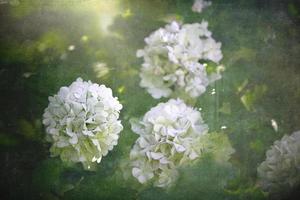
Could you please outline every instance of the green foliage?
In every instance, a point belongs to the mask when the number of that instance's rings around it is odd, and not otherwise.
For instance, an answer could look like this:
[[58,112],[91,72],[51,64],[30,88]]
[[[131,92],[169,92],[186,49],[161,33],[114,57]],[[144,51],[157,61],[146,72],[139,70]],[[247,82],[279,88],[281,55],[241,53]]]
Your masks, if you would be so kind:
[[228,180],[232,179],[234,174],[234,170],[231,165],[224,163],[215,162],[210,155],[206,155],[201,158],[200,162],[193,166],[182,169],[180,173],[180,177],[176,185],[173,189],[169,191],[170,199],[195,199],[196,196],[199,199],[223,199],[226,197],[224,191]]
[[14,146],[18,144],[19,142],[16,138],[11,136],[7,134],[0,133],[0,146]]
[[37,168],[34,173],[32,184],[32,188],[34,191],[36,196],[37,195],[42,197],[45,195],[51,194],[55,196],[58,195],[60,189],[62,185],[60,179],[60,177],[64,170],[64,168],[62,164],[58,159],[52,160],[53,159],[50,159],[43,161]]
[[298,16],[299,18],[299,8],[296,7],[293,3],[289,3],[288,6],[288,10],[291,15]]
[[265,94],[267,90],[267,86],[265,85],[256,85],[253,90],[248,89],[245,91],[245,95],[244,93],[242,97],[241,95],[241,100],[243,104],[248,111],[250,111],[254,110],[254,104]]
[[20,134],[25,138],[29,140],[40,140],[44,138],[44,136],[42,134],[42,128],[41,121],[40,120],[36,120],[32,123],[24,119],[20,119],[18,123],[20,130]]
[[212,157],[215,162],[225,165],[230,165],[230,163],[228,162],[231,156],[235,151],[231,145],[230,140],[229,142],[228,136],[224,133],[209,133],[202,144],[207,145],[209,150],[208,150],[211,154]]
[[219,110],[219,112],[226,114],[231,114],[231,104],[228,102],[224,102]]
[[243,185],[245,186],[240,185],[236,187],[238,188],[233,190],[231,189],[229,189],[225,190],[226,194],[231,198],[229,199],[243,200],[241,199],[257,200],[261,200],[266,199],[267,195],[258,187],[257,186],[253,186]]

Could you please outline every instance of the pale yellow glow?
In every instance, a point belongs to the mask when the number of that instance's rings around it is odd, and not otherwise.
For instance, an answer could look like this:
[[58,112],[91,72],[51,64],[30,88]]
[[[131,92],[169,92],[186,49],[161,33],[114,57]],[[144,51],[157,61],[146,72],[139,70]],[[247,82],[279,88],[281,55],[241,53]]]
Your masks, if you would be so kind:
[[[85,13],[90,13],[95,16],[98,21],[99,19],[99,23],[100,31],[105,35],[110,34],[114,34],[109,31],[109,26],[113,24],[114,20],[114,19],[117,15],[121,15],[123,16],[121,9],[120,10],[119,0],[92,0],[80,1],[77,3],[69,3],[68,4],[66,0],[62,1],[55,0],[61,3],[56,3],[59,5],[65,5],[63,6],[59,6],[55,9],[65,9],[67,8],[76,12]],[[127,11],[128,12],[124,14],[130,15],[131,13]],[[64,3],[61,2],[66,2]]]
[[118,0],[100,0],[98,3],[98,8],[100,23],[100,27],[104,34],[106,34],[110,33],[109,28],[109,27],[113,22],[114,19],[116,15],[121,14],[121,13]]

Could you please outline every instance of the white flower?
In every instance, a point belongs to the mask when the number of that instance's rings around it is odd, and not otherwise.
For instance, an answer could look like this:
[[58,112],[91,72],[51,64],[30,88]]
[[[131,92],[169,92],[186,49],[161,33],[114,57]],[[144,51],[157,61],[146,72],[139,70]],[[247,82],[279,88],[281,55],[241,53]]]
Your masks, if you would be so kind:
[[195,0],[193,5],[192,7],[192,11],[195,12],[201,13],[203,9],[211,5],[212,3],[209,1],[199,0]]
[[260,164],[257,170],[260,180],[262,188],[266,191],[273,195],[277,196],[289,191],[294,188],[300,184],[300,131],[298,131],[289,136],[285,135],[282,139],[274,142],[273,146],[267,151],[266,156],[266,160]]
[[175,21],[162,28],[158,29],[145,39],[146,44],[145,48],[137,51],[137,57],[143,57],[144,61],[140,74],[141,79],[140,86],[146,88],[149,93],[155,98],[170,97],[171,95],[183,98],[187,96],[191,98],[196,98],[205,92],[207,86],[212,82],[216,80],[216,77],[221,78],[219,73],[206,74],[206,62],[211,61],[217,64],[222,58],[221,43],[215,41],[211,36],[211,32],[207,29],[208,23],[204,20],[200,25],[199,23],[180,25]]
[[160,187],[168,187],[175,181],[178,175],[177,167],[188,164],[200,156],[203,150],[203,146],[201,141],[202,137],[207,133],[208,129],[207,125],[202,120],[200,112],[186,105],[182,100],[178,99],[176,100],[172,99],[165,103],[160,103],[147,112],[141,121],[135,120],[131,120],[132,130],[139,135],[130,153],[130,157],[133,176],[137,178],[140,183],[145,183],[154,178],[154,185]]
[[49,97],[49,104],[44,113],[43,118],[44,118],[43,123],[46,126],[47,138],[52,144],[50,151],[52,156],[59,156],[63,161],[72,162],[81,162],[86,169],[90,169],[93,162],[99,163],[103,156],[107,155],[108,151],[112,150],[117,143],[120,132],[123,128],[119,119],[118,121],[120,111],[122,107],[117,98],[112,96],[112,92],[110,88],[100,85],[84,81],[80,78],[79,78],[69,86],[60,88],[58,94],[51,97]]

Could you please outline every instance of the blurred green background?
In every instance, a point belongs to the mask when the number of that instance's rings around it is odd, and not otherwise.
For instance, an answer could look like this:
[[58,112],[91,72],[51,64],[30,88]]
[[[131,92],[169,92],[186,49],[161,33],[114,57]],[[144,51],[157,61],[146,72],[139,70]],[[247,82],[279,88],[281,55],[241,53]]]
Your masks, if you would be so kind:
[[[266,199],[267,195],[257,186],[256,168],[265,158],[265,152],[276,139],[300,129],[300,4],[295,0],[214,0],[212,5],[199,14],[191,11],[193,0],[6,0],[0,0],[0,161],[0,199],[7,199],[160,199],[248,199]],[[222,50],[224,57],[221,62],[226,68],[222,79],[209,87],[206,93],[198,98],[196,106],[200,108],[204,119],[211,131],[225,134],[235,151],[228,163],[217,163],[208,155],[204,155],[198,163],[190,167],[181,169],[181,175],[176,185],[168,190],[140,185],[131,177],[123,177],[122,162],[127,159],[131,147],[137,137],[130,129],[129,121],[130,117],[139,117],[162,100],[155,100],[143,89],[139,87],[139,70],[142,60],[135,57],[136,50],[144,47],[144,38],[152,32],[172,20],[176,20],[186,23],[200,22],[207,19],[214,38],[222,43]],[[55,94],[61,86],[68,85],[78,77],[111,87],[123,105],[121,119],[124,127],[118,144],[102,161],[95,172],[84,171],[80,165],[66,166],[57,158],[49,158],[49,145],[44,140],[45,132],[41,122],[43,111],[48,104],[48,96]],[[296,196],[299,190],[295,189],[287,199]],[[278,132],[274,128],[274,120],[278,126]]]

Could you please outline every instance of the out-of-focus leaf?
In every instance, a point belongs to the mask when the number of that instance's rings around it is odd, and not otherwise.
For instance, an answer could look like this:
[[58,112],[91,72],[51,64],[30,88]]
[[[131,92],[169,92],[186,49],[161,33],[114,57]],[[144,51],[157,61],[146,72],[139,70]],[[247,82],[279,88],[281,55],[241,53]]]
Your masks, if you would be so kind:
[[44,52],[48,49],[52,49],[58,51],[56,52],[62,53],[66,48],[66,40],[60,32],[54,31],[48,31],[50,32],[46,32],[38,41],[37,47],[38,51],[43,52]]
[[180,177],[173,188],[168,192],[171,198],[169,199],[193,199],[197,198],[202,199],[213,199],[218,200],[225,199],[224,189],[226,186],[228,181],[234,177],[234,169],[229,165],[224,165],[220,163],[215,162],[209,155],[204,155],[201,159],[197,164],[184,168],[180,172]]
[[62,163],[59,159],[49,159],[44,161],[36,168],[33,174],[32,187],[34,191],[37,191],[42,194],[39,195],[44,195],[48,193],[54,193],[60,181],[60,177],[64,169],[64,167]]
[[235,199],[239,200],[248,199],[258,200],[262,200],[266,199],[266,195],[261,189],[256,186],[252,186],[246,187],[241,185],[238,189],[234,190],[225,190],[227,195],[231,198],[229,199]]
[[241,95],[241,101],[245,107],[248,111],[253,111],[255,110],[254,105],[266,92],[268,88],[267,87],[266,85],[256,85],[253,90],[248,89],[242,97]]
[[248,61],[250,61],[254,59],[256,55],[256,53],[254,49],[249,48],[245,47],[241,47],[240,49],[236,51],[232,54],[231,53],[230,64],[231,64],[241,59]]
[[125,90],[125,86],[120,86],[118,89],[118,93],[120,93],[120,94],[124,92]]
[[256,140],[252,142],[250,142],[249,147],[255,151],[255,152],[260,153],[264,150],[264,144],[261,142],[263,141],[261,141],[257,139],[258,140]]
[[239,93],[243,91],[248,84],[249,82],[247,78],[246,80],[244,80],[242,84],[237,88],[239,89],[237,89]]
[[231,144],[226,134],[224,133],[220,133],[214,132],[206,135],[205,139],[204,137],[203,145],[208,146],[205,148],[208,148],[208,152],[211,153],[213,160],[221,164],[230,164],[228,163],[227,163],[231,156],[235,151],[231,145]]
[[6,146],[14,146],[18,144],[20,142],[15,138],[13,137],[8,134],[0,133],[0,145],[3,146],[1,145]]
[[181,15],[175,14],[168,14],[168,15],[160,19],[163,21],[167,23],[169,23],[173,21],[181,22],[183,21],[183,17]]
[[231,114],[231,104],[228,102],[224,102],[219,110],[219,112],[226,114]]
[[299,15],[299,11],[296,6],[292,3],[289,3],[288,6],[288,11],[291,15],[295,16]]
[[20,134],[24,136],[26,139],[33,140],[40,140],[42,138],[41,125],[40,121],[38,120],[32,123],[24,119],[20,119],[18,123],[20,128]]

